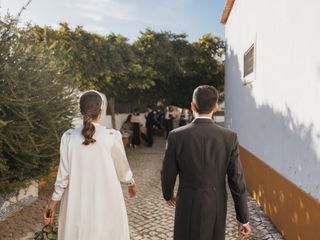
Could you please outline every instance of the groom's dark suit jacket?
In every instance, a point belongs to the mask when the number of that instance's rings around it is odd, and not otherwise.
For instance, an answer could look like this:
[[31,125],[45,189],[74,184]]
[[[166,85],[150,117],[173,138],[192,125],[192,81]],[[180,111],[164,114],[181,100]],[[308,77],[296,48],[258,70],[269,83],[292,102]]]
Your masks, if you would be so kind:
[[239,158],[239,153],[237,135],[233,132],[217,125],[211,119],[198,118],[188,125],[174,130],[169,135],[161,173],[163,196],[168,201],[172,196],[177,175],[179,175],[179,185],[175,218],[174,240],[220,240],[225,239],[225,230],[227,206],[226,175],[234,201],[237,219],[240,223],[245,223],[249,222],[245,181],[243,172]]

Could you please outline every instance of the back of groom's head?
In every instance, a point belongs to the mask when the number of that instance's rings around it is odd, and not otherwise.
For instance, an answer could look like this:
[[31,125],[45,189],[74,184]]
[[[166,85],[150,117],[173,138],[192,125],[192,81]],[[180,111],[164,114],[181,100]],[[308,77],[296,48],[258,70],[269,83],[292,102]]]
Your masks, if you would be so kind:
[[219,94],[217,89],[215,87],[207,85],[201,85],[194,90],[193,95],[193,102],[195,105],[196,111],[200,114],[208,114],[212,112],[216,105],[218,101]]

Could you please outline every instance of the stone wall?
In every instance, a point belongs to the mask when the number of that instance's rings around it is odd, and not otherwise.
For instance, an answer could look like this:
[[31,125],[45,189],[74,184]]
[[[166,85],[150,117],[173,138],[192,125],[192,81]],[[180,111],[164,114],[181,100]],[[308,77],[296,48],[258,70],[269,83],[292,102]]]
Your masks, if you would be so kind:
[[8,198],[4,199],[4,198],[0,196],[0,221],[2,221],[13,214],[18,211],[23,207],[30,204],[35,201],[38,197],[38,184],[36,181],[32,181],[29,187],[20,190],[11,194]]

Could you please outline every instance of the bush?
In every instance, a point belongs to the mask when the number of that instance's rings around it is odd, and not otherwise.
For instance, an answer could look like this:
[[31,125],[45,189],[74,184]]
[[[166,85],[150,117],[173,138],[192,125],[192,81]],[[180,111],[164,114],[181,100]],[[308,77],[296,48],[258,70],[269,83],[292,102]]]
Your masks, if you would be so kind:
[[71,122],[74,110],[74,95],[69,83],[68,76],[62,73],[59,68],[60,64],[57,59],[52,57],[54,53],[46,42],[37,40],[37,35],[30,27],[18,28],[16,20],[9,16],[2,18],[0,17],[0,192],[2,196],[27,185],[32,180],[47,175],[53,163],[58,160],[60,137],[63,131],[71,127]]

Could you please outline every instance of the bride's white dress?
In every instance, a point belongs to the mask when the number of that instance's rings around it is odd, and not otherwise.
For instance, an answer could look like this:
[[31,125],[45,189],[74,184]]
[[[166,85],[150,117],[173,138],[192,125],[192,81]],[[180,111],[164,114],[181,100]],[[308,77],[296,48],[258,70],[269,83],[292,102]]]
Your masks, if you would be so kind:
[[129,229],[126,209],[120,182],[126,182],[132,180],[132,173],[129,166],[122,141],[122,137],[119,131],[106,129],[105,127],[95,124],[95,134],[93,138],[97,141],[87,146],[82,144],[84,138],[81,133],[82,127],[69,130],[63,134],[61,141],[60,154],[60,163],[54,191],[52,199],[57,201],[61,200],[59,220],[58,240],[129,240]]

